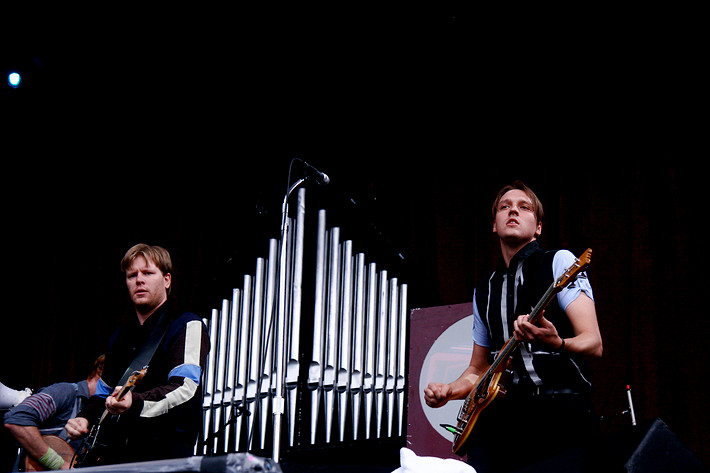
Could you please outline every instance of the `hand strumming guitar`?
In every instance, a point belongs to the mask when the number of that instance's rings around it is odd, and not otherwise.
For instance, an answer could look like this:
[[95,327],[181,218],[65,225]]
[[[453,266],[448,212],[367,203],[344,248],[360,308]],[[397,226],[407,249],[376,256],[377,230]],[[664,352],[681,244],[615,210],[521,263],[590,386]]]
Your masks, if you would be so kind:
[[86,418],[82,417],[76,417],[69,420],[65,426],[67,434],[71,440],[76,440],[81,438],[85,436],[89,433],[89,422]]

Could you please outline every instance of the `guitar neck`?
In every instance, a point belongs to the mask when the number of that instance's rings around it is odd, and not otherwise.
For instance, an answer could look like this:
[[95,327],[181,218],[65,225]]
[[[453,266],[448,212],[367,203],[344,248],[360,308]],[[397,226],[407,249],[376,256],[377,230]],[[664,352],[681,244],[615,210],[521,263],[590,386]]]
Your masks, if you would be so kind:
[[[549,287],[537,305],[531,310],[529,319],[530,323],[535,323],[538,321],[547,305],[551,302],[553,297],[561,290],[557,281],[554,281]],[[489,368],[489,373],[495,373],[499,366],[503,363],[510,357],[520,344],[520,342],[511,336],[502,349]]]
[[130,385],[131,386],[123,386],[119,391],[116,396],[116,401],[120,401],[126,396],[127,392],[132,390],[134,386]]

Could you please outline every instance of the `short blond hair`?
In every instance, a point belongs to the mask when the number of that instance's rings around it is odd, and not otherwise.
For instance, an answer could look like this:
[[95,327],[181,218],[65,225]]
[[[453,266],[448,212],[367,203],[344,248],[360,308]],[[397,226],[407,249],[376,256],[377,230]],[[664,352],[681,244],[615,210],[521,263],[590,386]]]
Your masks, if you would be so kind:
[[[121,269],[124,274],[138,256],[142,256],[153,263],[161,271],[163,275],[172,274],[172,264],[169,252],[165,249],[159,246],[153,246],[142,243],[139,243],[128,250],[121,261]],[[168,295],[170,292],[170,286],[167,290]]]

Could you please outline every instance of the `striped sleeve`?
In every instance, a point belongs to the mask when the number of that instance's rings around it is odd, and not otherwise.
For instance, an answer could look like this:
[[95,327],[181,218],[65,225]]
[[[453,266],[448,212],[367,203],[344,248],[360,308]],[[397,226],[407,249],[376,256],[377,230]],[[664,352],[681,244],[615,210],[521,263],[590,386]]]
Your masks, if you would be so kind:
[[172,368],[167,375],[166,384],[141,394],[142,406],[140,412],[141,417],[154,417],[162,415],[192,399],[198,390],[209,346],[209,338],[201,320],[190,320],[185,325],[185,329],[172,346],[171,363]]
[[54,413],[57,407],[54,398],[46,393],[40,392],[31,396],[30,396],[23,400],[20,406],[22,406],[22,410],[33,412],[37,423],[37,425],[47,421]]

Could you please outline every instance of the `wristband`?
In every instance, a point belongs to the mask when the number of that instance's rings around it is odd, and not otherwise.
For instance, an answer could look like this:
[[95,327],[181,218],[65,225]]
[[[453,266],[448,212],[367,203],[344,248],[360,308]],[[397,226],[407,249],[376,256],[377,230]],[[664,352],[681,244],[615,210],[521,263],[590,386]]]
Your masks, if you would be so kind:
[[57,470],[61,468],[64,464],[64,460],[56,451],[49,447],[46,453],[39,459],[39,463],[43,466],[49,470]]
[[562,353],[564,351],[565,345],[565,339],[563,338],[561,338],[562,342],[560,346],[556,351],[560,353]]

